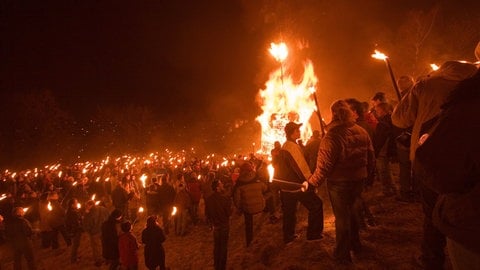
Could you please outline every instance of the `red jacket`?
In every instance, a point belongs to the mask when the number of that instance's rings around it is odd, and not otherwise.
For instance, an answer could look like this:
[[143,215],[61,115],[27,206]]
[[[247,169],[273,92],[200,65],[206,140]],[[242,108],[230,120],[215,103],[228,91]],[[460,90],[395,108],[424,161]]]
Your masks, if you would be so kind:
[[127,233],[123,233],[119,236],[119,240],[118,246],[119,244],[120,261],[123,266],[127,266],[127,267],[131,266],[138,265],[138,253],[137,255],[138,245],[137,240],[133,234],[129,232]]

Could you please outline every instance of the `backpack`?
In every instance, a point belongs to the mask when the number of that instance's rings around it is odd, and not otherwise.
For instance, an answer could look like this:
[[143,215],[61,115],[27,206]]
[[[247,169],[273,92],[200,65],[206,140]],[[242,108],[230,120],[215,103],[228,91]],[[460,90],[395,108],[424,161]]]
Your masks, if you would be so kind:
[[266,202],[265,204],[265,199],[263,193],[264,189],[263,186],[264,184],[258,181],[254,181],[243,184],[237,187],[235,191],[235,195],[239,201],[239,205],[236,206],[244,212],[250,214],[256,214],[262,212],[265,208]]

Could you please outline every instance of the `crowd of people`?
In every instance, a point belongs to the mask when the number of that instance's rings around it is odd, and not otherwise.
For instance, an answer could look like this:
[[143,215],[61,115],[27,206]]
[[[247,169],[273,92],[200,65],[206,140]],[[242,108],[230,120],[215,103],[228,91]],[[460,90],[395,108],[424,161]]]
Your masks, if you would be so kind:
[[[82,234],[88,234],[94,266],[108,265],[112,268],[137,269],[139,242],[144,244],[144,263],[148,269],[165,269],[165,251],[162,244],[171,231],[180,238],[188,235],[188,226],[198,224],[202,218],[199,214],[200,200],[204,200],[205,223],[212,228],[214,243],[213,253],[215,269],[226,269],[231,215],[234,209],[245,217],[245,247],[250,246],[254,238],[253,216],[262,212],[270,213],[270,223],[282,222],[283,241],[286,247],[295,240],[297,207],[300,202],[308,211],[307,241],[321,241],[324,227],[323,201],[316,191],[325,182],[335,218],[335,243],[333,257],[338,265],[352,265],[352,256],[362,252],[359,230],[377,224],[361,194],[376,181],[380,181],[384,196],[394,196],[401,203],[421,203],[424,211],[423,239],[418,264],[425,269],[444,269],[447,249],[453,269],[480,269],[480,217],[478,213],[480,173],[479,146],[475,133],[480,129],[476,118],[479,108],[480,73],[476,64],[448,61],[429,75],[414,81],[410,76],[402,76],[398,82],[402,98],[396,102],[389,101],[381,91],[373,95],[369,103],[352,98],[335,101],[331,107],[332,120],[322,138],[316,130],[306,145],[299,143],[301,123],[290,122],[285,125],[285,143],[275,142],[270,161],[252,155],[223,161],[176,158],[154,158],[153,162],[145,158],[122,157],[114,161],[73,165],[69,167],[57,165],[18,173],[4,172],[0,184],[0,223],[2,227],[1,241],[12,241],[15,269],[20,269],[22,256],[27,262],[29,269],[36,269],[34,252],[31,241],[32,235],[40,235],[42,248],[58,249],[60,234],[69,250],[71,264],[77,263]],[[145,205],[147,213],[146,226],[138,240],[132,231]],[[391,162],[399,162],[400,176],[398,185],[392,181]],[[269,162],[274,167],[273,176],[268,173]],[[475,52],[480,60],[480,42]]]
[[[212,183],[221,182],[230,198],[237,179],[242,183],[245,165],[250,166],[257,181],[257,172],[266,169],[266,162],[252,155],[248,157],[239,155],[221,163],[212,160],[200,160],[193,157],[186,162],[186,157],[171,159],[157,157],[152,159],[124,157],[110,162],[101,162],[94,164],[78,164],[71,166],[50,166],[45,170],[28,170],[17,173],[5,171],[0,182],[0,215],[2,219],[2,225],[7,225],[18,216],[28,225],[30,231],[23,233],[28,239],[36,235],[41,239],[41,248],[61,251],[61,239],[70,250],[70,263],[78,262],[78,250],[82,234],[87,234],[92,252],[93,264],[99,267],[107,262],[114,270],[118,265],[132,265],[139,262],[131,259],[123,260],[121,255],[126,246],[132,246],[127,236],[120,238],[123,234],[130,233],[132,225],[136,225],[145,210],[147,218],[147,227],[142,236],[141,242],[155,251],[145,253],[145,264],[150,269],[156,269],[153,261],[163,257],[159,265],[161,269],[165,269],[165,257],[156,252],[163,249],[157,245],[165,240],[165,236],[171,232],[180,237],[187,235],[189,226],[195,225],[200,222],[199,209],[200,199],[205,199],[215,193]],[[21,265],[20,259],[23,255],[30,263],[30,269],[34,267],[33,252],[30,247],[24,246],[22,251],[15,258],[15,263]],[[1,235],[1,242],[17,240],[8,231],[8,226],[2,226]],[[267,186],[268,174],[264,171],[261,183]],[[210,226],[214,226],[210,220],[204,220]],[[157,237],[153,242],[148,235]]]

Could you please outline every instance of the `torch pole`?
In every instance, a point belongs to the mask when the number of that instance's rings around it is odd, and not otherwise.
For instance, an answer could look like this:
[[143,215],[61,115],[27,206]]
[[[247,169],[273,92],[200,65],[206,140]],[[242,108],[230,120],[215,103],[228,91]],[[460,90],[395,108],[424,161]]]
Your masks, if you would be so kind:
[[397,97],[400,102],[401,98],[401,95],[397,85],[395,77],[389,61],[387,57],[385,60],[385,62],[389,71],[390,76],[395,90],[396,92]]
[[308,188],[308,183],[302,184],[304,183],[299,183],[291,182],[274,178],[273,177],[270,181],[271,183],[276,182],[284,184],[286,184],[298,187],[301,189],[299,190],[306,191]]
[[316,107],[316,112],[319,119],[321,129],[322,137],[326,136],[325,135],[325,128],[322,116],[319,108],[318,101],[316,96],[316,92],[313,92],[314,99]]

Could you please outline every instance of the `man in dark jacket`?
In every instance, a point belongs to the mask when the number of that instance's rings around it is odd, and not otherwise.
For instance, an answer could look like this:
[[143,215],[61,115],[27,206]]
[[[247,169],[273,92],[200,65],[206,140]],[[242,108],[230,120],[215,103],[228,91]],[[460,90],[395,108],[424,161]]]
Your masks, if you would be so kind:
[[447,237],[447,246],[449,257],[454,269],[478,269],[480,265],[480,212],[478,207],[480,203],[480,144],[478,137],[480,126],[478,119],[480,112],[480,71],[475,76],[460,83],[447,100],[447,103],[442,106],[443,110],[435,126],[427,131],[429,135],[421,136],[427,140],[420,139],[425,142],[420,145],[416,152],[417,161],[429,175],[425,180],[425,184],[439,195],[438,199],[435,204],[432,216],[433,222],[437,229]]
[[157,222],[157,216],[153,215],[147,218],[146,227],[142,232],[141,236],[142,242],[145,246],[144,251],[144,258],[146,267],[150,270],[155,270],[158,266],[162,270],[166,270],[165,261],[165,250],[163,246],[163,242],[167,239],[166,238],[163,231]]
[[67,206],[67,210],[65,220],[65,226],[68,233],[71,237],[72,241],[71,252],[71,262],[74,263],[78,262],[79,259],[77,255],[83,230],[82,225],[82,216],[79,210],[78,201],[75,197],[69,200]]
[[116,270],[120,264],[119,259],[119,255],[118,236],[120,231],[119,227],[122,220],[122,214],[120,210],[116,209],[112,211],[109,217],[102,225],[102,252],[103,256],[107,261],[110,265],[109,270]]
[[22,256],[24,256],[27,262],[28,268],[30,270],[35,270],[36,266],[32,244],[31,238],[33,234],[31,225],[29,221],[24,218],[24,210],[20,207],[13,208],[12,217],[6,221],[5,228],[6,235],[12,246],[14,253],[14,269],[21,269],[22,261]]
[[412,127],[412,131],[410,141],[410,159],[412,163],[413,176],[415,180],[419,185],[420,196],[424,214],[423,235],[420,260],[422,265],[425,269],[444,269],[445,253],[446,238],[434,225],[432,221],[432,213],[438,194],[424,184],[426,177],[425,173],[416,166],[415,155],[423,124],[432,119],[440,112],[440,107],[459,82],[471,77],[477,72],[477,67],[470,63],[465,63],[454,61],[447,61],[438,69],[425,78],[417,82],[411,90],[407,92],[400,102],[395,108],[392,114],[392,123],[399,128],[405,128]]
[[124,187],[122,183],[122,181],[118,181],[116,186],[113,190],[111,196],[112,202],[115,208],[116,209],[120,210],[122,214],[122,216],[127,216],[128,214],[128,202],[131,197],[127,191]]
[[318,154],[317,167],[315,171],[308,181],[312,186],[318,186],[327,180],[327,188],[335,217],[336,243],[333,256],[338,264],[351,264],[350,250],[360,251],[361,247],[359,236],[359,226],[358,221],[355,217],[354,203],[359,201],[365,179],[373,177],[375,168],[374,152],[373,147],[368,134],[363,128],[355,124],[353,113],[345,101],[340,100],[333,103],[331,108],[333,120],[326,135],[322,140]]
[[215,270],[226,270],[228,241],[229,237],[229,224],[232,211],[232,204],[231,199],[222,194],[225,190],[222,182],[215,179],[212,183],[212,189],[215,192],[205,200],[205,209],[207,218],[213,226],[214,246],[214,266]]
[[382,102],[375,105],[375,110],[378,123],[376,126],[373,137],[371,138],[375,152],[377,173],[378,173],[378,178],[381,182],[383,187],[383,194],[386,196],[394,196],[396,193],[396,188],[393,183],[390,165],[390,161],[396,159],[396,149],[395,138],[399,130],[393,126],[391,119],[391,105],[385,102]]
[[309,167],[312,172],[315,171],[318,152],[319,147],[321,139],[320,136],[320,131],[316,130],[314,130],[312,135],[310,139],[308,141],[305,147],[305,156],[308,163]]
[[173,203],[175,199],[176,193],[174,188],[167,180],[167,174],[163,174],[161,178],[161,182],[157,191],[158,192],[157,197],[158,204],[159,214],[162,218],[162,224],[165,234],[169,234],[170,221],[171,215],[173,208]]
[[316,240],[322,238],[323,226],[323,201],[316,195],[313,187],[303,191],[299,186],[306,182],[311,175],[310,169],[301,148],[295,141],[300,138],[300,124],[289,122],[284,128],[287,140],[283,145],[278,157],[278,161],[275,167],[274,178],[282,181],[277,181],[280,188],[280,197],[282,205],[283,217],[283,237],[284,243],[291,243],[296,237],[295,232],[297,204],[299,202],[306,207],[309,212],[308,217],[307,240]]

